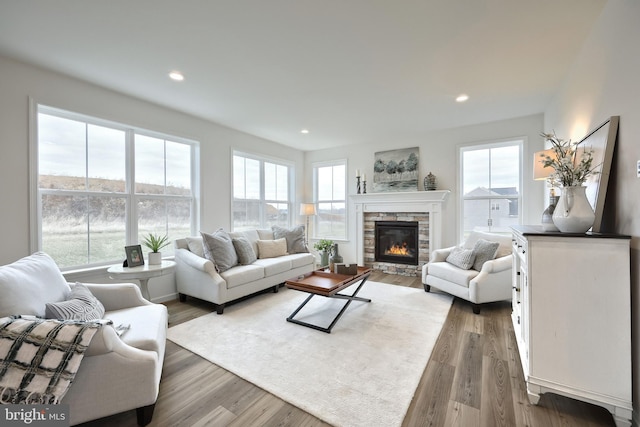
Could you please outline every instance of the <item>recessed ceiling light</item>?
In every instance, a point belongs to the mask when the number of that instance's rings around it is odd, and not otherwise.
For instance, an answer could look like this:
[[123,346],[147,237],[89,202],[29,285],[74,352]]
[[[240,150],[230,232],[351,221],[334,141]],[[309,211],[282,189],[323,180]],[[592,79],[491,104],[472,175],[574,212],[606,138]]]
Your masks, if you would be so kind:
[[302,129],[300,132],[303,134],[309,134],[309,130],[307,129]]
[[177,71],[172,71],[169,73],[169,77],[173,80],[178,81],[182,81],[184,80],[184,76],[181,72]]
[[464,102],[468,100],[469,98],[470,97],[466,94],[461,94],[456,98],[456,102]]

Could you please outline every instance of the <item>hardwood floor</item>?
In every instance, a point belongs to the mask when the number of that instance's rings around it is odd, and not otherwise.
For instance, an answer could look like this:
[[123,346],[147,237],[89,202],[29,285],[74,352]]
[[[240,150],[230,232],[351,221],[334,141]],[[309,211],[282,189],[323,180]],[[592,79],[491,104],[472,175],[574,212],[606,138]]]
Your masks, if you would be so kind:
[[[550,394],[543,395],[537,407],[529,404],[510,317],[510,302],[483,305],[480,315],[473,314],[471,304],[456,298],[415,394],[403,423],[403,427],[424,426],[531,426],[535,427],[562,426],[615,426],[613,418],[604,408]],[[255,426],[307,427],[329,426],[320,420],[198,356],[168,341],[160,391],[151,426],[215,426],[246,427]],[[167,303],[170,315],[170,327],[214,311],[212,304],[189,298],[186,303],[173,302]],[[135,410],[84,424],[88,426],[136,426]],[[420,278],[388,275],[374,271],[369,280],[403,286],[422,288]]]

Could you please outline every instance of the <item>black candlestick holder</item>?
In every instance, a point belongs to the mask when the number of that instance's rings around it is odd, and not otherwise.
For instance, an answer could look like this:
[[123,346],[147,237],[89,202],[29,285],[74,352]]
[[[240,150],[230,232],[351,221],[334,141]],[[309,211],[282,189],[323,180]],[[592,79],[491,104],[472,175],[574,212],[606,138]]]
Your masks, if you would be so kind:
[[366,181],[363,181],[363,194],[366,194]]
[[357,181],[357,194],[361,194],[361,178],[358,176],[356,177]]

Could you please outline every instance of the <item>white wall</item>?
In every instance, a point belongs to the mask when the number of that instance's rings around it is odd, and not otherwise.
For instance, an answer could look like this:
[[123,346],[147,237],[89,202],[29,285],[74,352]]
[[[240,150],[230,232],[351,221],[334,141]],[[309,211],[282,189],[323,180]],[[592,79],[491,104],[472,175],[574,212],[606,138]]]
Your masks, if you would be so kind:
[[[616,233],[631,235],[631,285],[634,418],[638,422],[638,411],[640,407],[640,318],[638,314],[640,303],[640,180],[636,176],[636,163],[640,158],[640,28],[640,3],[636,0],[610,0],[605,6],[563,86],[545,112],[545,129],[555,129],[557,134],[566,138],[579,139],[591,129],[613,115],[620,115],[620,120],[615,158],[611,173],[611,182],[607,195],[607,212],[613,213],[609,218]],[[616,286],[614,282],[602,286]]]
[[[543,115],[539,114],[520,118],[431,132],[418,140],[392,141],[388,144],[366,144],[346,146],[338,150],[330,149],[313,151],[305,153],[305,170],[312,171],[312,163],[347,158],[348,194],[356,194],[355,170],[359,169],[369,177],[373,178],[374,152],[399,148],[420,147],[419,157],[420,171],[419,189],[423,191],[422,180],[430,171],[437,177],[437,189],[442,190],[450,190],[451,194],[443,210],[443,246],[458,244],[456,219],[458,191],[457,185],[458,146],[471,143],[488,142],[519,137],[526,137],[523,165],[524,169],[523,190],[524,197],[523,220],[524,224],[539,224],[544,205],[544,183],[533,181],[532,176],[533,153],[543,148],[543,140],[538,136],[543,130]],[[341,254],[346,262],[356,262],[355,236],[355,217],[353,205],[350,206],[347,242],[339,242]],[[312,177],[310,172],[305,174],[305,188],[310,201],[312,193]],[[372,191],[371,181],[367,185],[368,193]]]
[[[30,254],[29,239],[29,178],[28,103],[29,97],[40,103],[101,118],[200,141],[201,203],[201,229],[211,231],[221,227],[230,230],[231,150],[236,149],[273,156],[294,162],[296,170],[296,182],[301,182],[303,174],[303,156],[302,152],[212,123],[62,75],[28,65],[0,56],[0,183],[0,198],[2,205],[0,212],[0,233],[4,242],[0,247],[0,266]],[[173,279],[155,280],[149,287],[153,300],[160,300],[171,296],[176,292]],[[109,281],[102,270],[94,274],[75,276],[71,280]],[[303,186],[297,186],[295,209],[302,199]]]

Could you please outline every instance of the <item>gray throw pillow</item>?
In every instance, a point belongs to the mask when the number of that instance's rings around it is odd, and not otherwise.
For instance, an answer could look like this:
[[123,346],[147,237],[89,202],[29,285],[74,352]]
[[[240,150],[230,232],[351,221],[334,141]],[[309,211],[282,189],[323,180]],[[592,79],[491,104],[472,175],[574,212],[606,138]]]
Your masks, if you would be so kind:
[[203,239],[203,247],[204,257],[212,261],[215,265],[219,272],[223,272],[238,264],[238,258],[231,238],[227,232],[221,228],[212,234],[201,232]]
[[72,288],[69,298],[65,301],[50,303],[46,303],[46,309],[45,316],[49,319],[70,320],[89,321],[102,319],[105,313],[105,309],[103,305],[91,292],[86,286],[80,283],[76,283]]
[[277,226],[272,226],[274,237],[276,239],[284,238],[287,243],[287,251],[289,254],[300,253],[305,253],[309,252],[305,244],[305,225],[300,225],[289,229]]
[[445,261],[449,263],[462,269],[468,270],[472,267],[474,263],[475,255],[472,249],[465,249],[461,247],[454,247],[451,251]]
[[499,246],[499,242],[493,242],[483,239],[479,239],[475,244],[473,250],[475,257],[473,265],[473,269],[479,271],[482,269],[483,264],[487,261],[494,259],[497,253]]
[[235,237],[237,238],[232,238],[232,242],[238,257],[238,263],[242,265],[247,265],[251,264],[257,260],[256,254],[251,244],[247,238],[243,237]]

